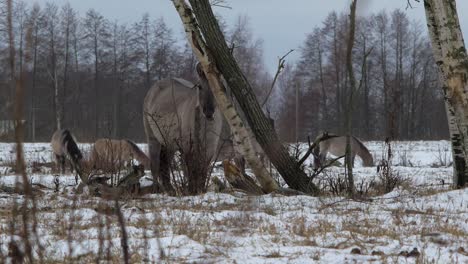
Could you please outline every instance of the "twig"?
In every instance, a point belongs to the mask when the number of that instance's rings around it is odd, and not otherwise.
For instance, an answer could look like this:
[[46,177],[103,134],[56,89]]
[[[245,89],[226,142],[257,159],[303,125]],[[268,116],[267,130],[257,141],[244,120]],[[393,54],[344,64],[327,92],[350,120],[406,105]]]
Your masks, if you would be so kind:
[[274,88],[276,82],[280,73],[283,71],[284,67],[285,59],[288,55],[294,51],[292,48],[290,51],[289,51],[278,60],[278,66],[273,80],[269,91],[261,105],[262,107],[265,105],[269,98]]
[[334,159],[333,159],[327,164],[325,166],[321,166],[320,168],[315,171],[311,177],[311,179],[313,179],[318,175],[325,169],[331,166],[338,160],[345,157],[345,155],[343,155],[338,157]]
[[[366,70],[367,64],[367,59],[369,55],[370,55],[373,50],[374,47],[372,47],[368,50],[369,51],[365,53],[361,67],[361,73],[364,73],[365,75],[364,71]],[[363,81],[363,79],[364,79],[362,76],[359,82],[359,85],[357,89],[358,92],[362,87]],[[353,90],[352,92],[354,92]]]
[[231,9],[233,8],[229,6],[224,4],[225,2],[225,0],[212,0],[210,4],[213,6],[229,9]]
[[[406,11],[408,8],[412,9],[413,7],[411,3],[411,0],[407,0],[407,5],[405,9]],[[421,1],[419,0],[413,0],[419,3]]]
[[299,160],[298,165],[301,166],[310,155],[311,154],[312,154],[314,148],[316,148],[318,144],[322,141],[327,139],[330,138],[330,137],[327,132],[325,132],[320,135],[320,136],[316,138],[312,145],[310,143],[310,138],[308,138],[309,142],[309,148],[302,158]]

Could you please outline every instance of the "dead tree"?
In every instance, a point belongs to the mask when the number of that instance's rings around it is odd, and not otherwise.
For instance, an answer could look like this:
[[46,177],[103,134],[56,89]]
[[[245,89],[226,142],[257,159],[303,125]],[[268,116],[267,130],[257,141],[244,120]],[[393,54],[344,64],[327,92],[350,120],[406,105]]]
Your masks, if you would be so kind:
[[355,31],[355,26],[356,10],[357,0],[353,0],[350,7],[350,22],[348,42],[347,48],[346,59],[346,63],[351,89],[349,99],[347,106],[346,127],[346,148],[345,163],[347,171],[346,177],[347,179],[347,191],[350,196],[354,193],[353,163],[353,160],[351,152],[351,130],[353,107],[353,99],[356,88],[357,90],[356,79],[354,73],[352,58],[352,50],[354,45]]
[[460,188],[466,186],[468,179],[468,112],[468,96],[467,92],[468,88],[468,58],[458,18],[455,0],[425,0],[424,5],[426,13],[427,26],[428,26],[434,57],[439,68],[440,77],[443,89],[450,135],[451,139],[454,170],[453,181],[454,186]]
[[[269,120],[264,114],[251,86],[241,71],[232,54],[227,44],[208,0],[190,1],[194,13],[183,0],[174,0],[173,2],[182,19],[194,51],[200,61],[207,76],[209,76],[210,86],[215,90],[211,84],[221,83],[220,79],[222,74],[246,118],[248,124],[252,129],[255,138],[250,138],[242,123],[241,119],[237,114],[228,100],[221,103],[219,94],[225,94],[225,90],[214,91],[217,102],[221,106],[235,136],[248,162],[254,169],[255,173],[264,189],[266,183],[272,184],[269,192],[278,187],[274,181],[261,182],[265,179],[271,178],[255,155],[252,146],[252,140],[257,140],[271,161],[290,187],[308,193],[315,193],[319,190],[310,180],[294,158],[290,156],[287,149],[280,141],[272,127]],[[262,178],[267,174],[268,178]]]

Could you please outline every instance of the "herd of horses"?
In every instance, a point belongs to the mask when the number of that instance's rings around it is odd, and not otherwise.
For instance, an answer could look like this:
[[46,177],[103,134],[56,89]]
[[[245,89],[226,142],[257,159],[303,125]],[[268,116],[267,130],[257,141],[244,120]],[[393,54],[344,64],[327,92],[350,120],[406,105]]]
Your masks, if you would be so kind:
[[[101,169],[106,166],[120,166],[127,161],[135,159],[146,168],[150,168],[154,180],[158,181],[164,188],[171,188],[169,167],[176,152],[189,153],[195,149],[203,149],[203,156],[198,160],[208,166],[217,160],[234,158],[241,172],[245,173],[245,160],[239,154],[233,141],[229,127],[216,103],[206,78],[197,64],[197,71],[200,81],[196,85],[186,80],[178,78],[172,78],[159,81],[148,91],[143,104],[143,123],[148,145],[149,157],[131,140],[97,139],[92,148],[90,160],[93,169]],[[83,162],[83,155],[78,146],[75,138],[68,129],[60,129],[53,134],[51,141],[52,150],[63,173],[67,159],[70,163],[73,169],[80,170]],[[346,137],[329,134],[328,138],[322,141],[314,151],[321,162],[325,161],[328,152],[336,156],[344,155],[346,147]],[[373,158],[369,151],[361,141],[355,137],[351,137],[351,148],[353,164],[356,154],[362,159],[364,166],[373,166]],[[259,155],[264,154],[260,146],[254,145],[255,150]]]

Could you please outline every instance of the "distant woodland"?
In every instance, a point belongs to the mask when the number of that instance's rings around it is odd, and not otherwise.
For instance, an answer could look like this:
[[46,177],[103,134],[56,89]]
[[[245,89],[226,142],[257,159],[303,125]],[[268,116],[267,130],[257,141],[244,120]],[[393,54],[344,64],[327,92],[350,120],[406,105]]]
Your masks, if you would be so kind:
[[[15,1],[13,17],[17,72],[22,72],[25,94],[26,141],[48,141],[58,124],[71,129],[80,141],[92,141],[99,137],[129,138],[143,142],[142,103],[148,89],[158,80],[171,77],[180,77],[196,82],[195,71],[196,60],[182,33],[171,30],[162,18],[154,18],[144,13],[134,24],[125,24],[107,19],[92,9],[81,15],[69,5],[46,4],[42,6]],[[391,138],[403,140],[426,139],[439,139],[449,137],[442,93],[439,87],[437,67],[433,59],[425,27],[422,23],[409,19],[403,10],[395,10],[358,18],[353,58],[360,89],[354,97],[353,135],[366,140]],[[345,60],[349,18],[345,13],[331,12],[319,27],[312,28],[300,47],[289,47],[300,53],[299,61],[291,61],[286,56],[286,64],[264,109],[275,121],[275,126],[283,140],[291,142],[306,140],[308,136],[314,137],[321,131],[343,133],[350,89]],[[267,71],[277,65],[264,65],[263,41],[255,36],[247,17],[241,16],[231,25],[224,24],[224,33],[243,72],[253,86],[260,102],[264,101],[272,83],[274,72]],[[14,90],[8,65],[10,40],[6,27],[5,5],[0,3],[0,60],[4,67],[0,67],[0,131],[6,131],[12,118],[14,99]],[[8,133],[0,134],[0,139],[9,140]]]

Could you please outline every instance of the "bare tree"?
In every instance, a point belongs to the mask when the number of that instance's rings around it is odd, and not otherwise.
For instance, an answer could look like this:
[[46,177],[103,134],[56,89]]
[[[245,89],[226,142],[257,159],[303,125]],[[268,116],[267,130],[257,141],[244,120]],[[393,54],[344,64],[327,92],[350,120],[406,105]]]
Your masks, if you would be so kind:
[[348,76],[350,80],[350,90],[351,88],[349,99],[347,106],[346,125],[346,151],[345,160],[347,172],[347,190],[349,195],[353,195],[354,191],[353,164],[353,160],[351,150],[351,127],[352,121],[353,103],[354,95],[357,89],[357,84],[354,72],[353,66],[352,55],[355,38],[356,14],[356,10],[357,0],[353,0],[350,7],[350,20],[348,41],[346,57],[346,64],[347,68]]
[[62,94],[60,90],[59,83],[59,46],[59,21],[58,6],[51,3],[47,3],[44,12],[45,41],[47,46],[47,73],[50,79],[50,83],[53,91],[53,107],[55,115],[55,129],[61,129],[62,117],[62,111],[63,109],[61,96]]
[[154,48],[152,45],[152,41],[154,33],[153,31],[153,25],[150,20],[149,14],[145,13],[142,17],[140,21],[134,24],[133,29],[135,35],[132,40],[136,48],[135,56],[142,62],[145,72],[145,90],[149,89],[151,85],[151,78],[152,74],[151,69]]
[[35,98],[37,75],[38,48],[39,42],[39,35],[41,11],[39,5],[35,4],[32,9],[29,15],[28,22],[28,27],[31,33],[31,42],[30,49],[29,53],[32,54],[32,83],[30,99],[30,112],[29,116],[30,122],[30,129],[31,139],[34,143],[36,140],[36,98]]
[[87,47],[89,51],[92,55],[94,67],[93,73],[94,107],[95,122],[94,131],[94,136],[97,137],[99,129],[100,115],[101,108],[99,106],[99,98],[101,95],[99,92],[99,84],[101,67],[104,54],[108,45],[109,32],[108,29],[108,22],[103,16],[93,9],[90,9],[86,14],[86,18],[84,21],[84,27],[85,33],[84,37],[87,41]]
[[64,51],[63,49],[64,56],[63,61],[64,59],[63,65],[62,98],[62,102],[61,106],[62,110],[61,109],[62,118],[65,123],[66,117],[66,112],[64,108],[64,104],[66,104],[65,100],[68,95],[67,91],[69,78],[68,79],[70,68],[71,49],[72,31],[75,23],[77,23],[76,12],[72,8],[68,2],[67,4],[62,7],[61,12],[61,21],[60,28],[64,45]]

